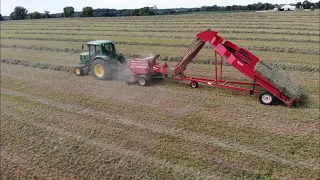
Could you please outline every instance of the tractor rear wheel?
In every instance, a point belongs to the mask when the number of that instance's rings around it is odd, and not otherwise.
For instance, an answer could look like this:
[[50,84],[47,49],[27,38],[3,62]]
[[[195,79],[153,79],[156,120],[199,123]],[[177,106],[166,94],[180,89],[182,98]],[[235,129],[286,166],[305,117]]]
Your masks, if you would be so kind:
[[99,59],[94,60],[92,64],[92,71],[95,78],[99,80],[108,80],[112,79],[112,73],[110,64],[106,61],[102,59],[99,58]]
[[84,71],[82,67],[75,67],[74,69],[74,73],[78,76],[83,76],[84,75]]

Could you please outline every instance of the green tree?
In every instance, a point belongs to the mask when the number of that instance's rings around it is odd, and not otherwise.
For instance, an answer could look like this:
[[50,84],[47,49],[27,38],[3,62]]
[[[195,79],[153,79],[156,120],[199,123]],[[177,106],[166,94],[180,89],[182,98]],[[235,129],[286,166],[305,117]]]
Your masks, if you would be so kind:
[[0,15],[0,21],[4,21],[4,19],[1,13]]
[[82,16],[85,17],[93,17],[94,13],[94,11],[92,7],[84,7],[82,10]]
[[41,14],[39,12],[35,11],[36,12],[30,13],[28,14],[30,19],[41,19]]
[[72,17],[74,14],[74,8],[70,6],[68,6],[63,9],[64,13],[64,16],[67,17]]
[[18,6],[14,8],[14,10],[10,15],[10,16],[13,20],[17,20],[26,19],[28,11],[24,8],[24,7]]
[[312,5],[312,3],[307,0],[305,0],[303,3],[303,8],[306,9],[310,9]]
[[320,1],[319,1],[315,3],[315,8],[320,8]]
[[46,18],[50,18],[50,12],[48,11],[44,11],[44,16],[42,17]]
[[297,10],[298,8],[299,10],[302,5],[302,3],[301,2],[297,2],[296,6]]

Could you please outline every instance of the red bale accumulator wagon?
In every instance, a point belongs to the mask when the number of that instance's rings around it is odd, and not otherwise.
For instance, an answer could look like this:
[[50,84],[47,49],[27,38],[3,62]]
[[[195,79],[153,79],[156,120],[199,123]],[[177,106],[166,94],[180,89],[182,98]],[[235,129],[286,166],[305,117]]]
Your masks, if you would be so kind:
[[[284,76],[283,74],[273,67],[262,61],[257,57],[248,51],[229,41],[225,41],[216,31],[207,30],[198,34],[194,41],[187,50],[185,55],[174,68],[169,68],[167,64],[162,65],[156,62],[158,55],[152,58],[140,59],[135,59],[128,63],[128,67],[132,72],[132,79],[127,79],[125,83],[129,84],[136,81],[142,86],[147,85],[153,78],[172,78],[179,81],[189,81],[192,88],[198,88],[199,84],[203,84],[242,91],[248,92],[251,95],[257,94],[261,103],[267,105],[272,105],[276,99],[278,99],[288,106],[300,98],[300,86],[294,81]],[[214,49],[214,56],[213,63],[215,67],[214,69],[215,79],[191,77],[184,75],[184,72],[189,64],[191,63],[202,48],[206,42]],[[253,81],[251,82],[228,81],[223,79],[223,61],[225,61],[233,67]]]

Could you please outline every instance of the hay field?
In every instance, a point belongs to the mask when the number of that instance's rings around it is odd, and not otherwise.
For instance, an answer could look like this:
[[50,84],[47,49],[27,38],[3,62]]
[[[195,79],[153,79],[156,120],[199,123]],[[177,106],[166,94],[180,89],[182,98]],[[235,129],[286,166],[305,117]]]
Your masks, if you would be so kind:
[[[49,19],[1,22],[1,179],[198,179],[319,179],[320,164],[319,159],[320,147],[319,127],[319,33],[320,27],[319,12],[277,12],[269,13],[200,14],[192,15],[141,17]],[[82,44],[90,40],[107,39],[116,41],[117,49],[129,58],[158,53],[172,65],[185,54],[186,48],[193,40],[196,33],[210,28],[219,31],[222,36],[248,49],[266,62],[273,64],[289,77],[295,79],[302,87],[302,93],[307,94],[309,101],[300,107],[264,106],[259,103],[258,99],[245,93],[217,88],[202,87],[198,89],[191,89],[187,84],[170,81],[160,81],[148,87],[141,87],[137,85],[127,86],[124,82],[114,81],[99,81],[90,76],[78,77],[68,71],[78,63]],[[195,61],[187,70],[187,74],[213,77],[210,63],[213,56],[213,50],[205,46]],[[247,80],[238,72],[227,65],[225,77],[234,80]]]

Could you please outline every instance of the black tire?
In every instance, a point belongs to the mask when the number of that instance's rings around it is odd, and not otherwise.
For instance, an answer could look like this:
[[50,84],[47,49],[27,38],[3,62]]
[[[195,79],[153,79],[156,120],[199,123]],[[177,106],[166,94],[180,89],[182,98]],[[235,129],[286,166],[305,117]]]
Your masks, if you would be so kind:
[[129,81],[124,82],[127,84],[125,85],[130,85],[132,83]]
[[107,61],[100,58],[95,60],[94,60],[92,64],[92,70],[91,70],[94,77],[99,80],[108,80],[112,79],[112,69],[110,65]]
[[199,86],[198,82],[190,82],[190,87],[194,88],[198,88]]
[[149,78],[145,75],[140,75],[137,80],[138,84],[141,86],[146,86],[149,82]]
[[272,105],[275,99],[274,95],[269,92],[265,91],[266,92],[262,92],[259,96],[259,100],[261,104],[266,105]]
[[81,67],[75,67],[74,69],[74,73],[78,76],[83,76],[84,74],[84,69]]

